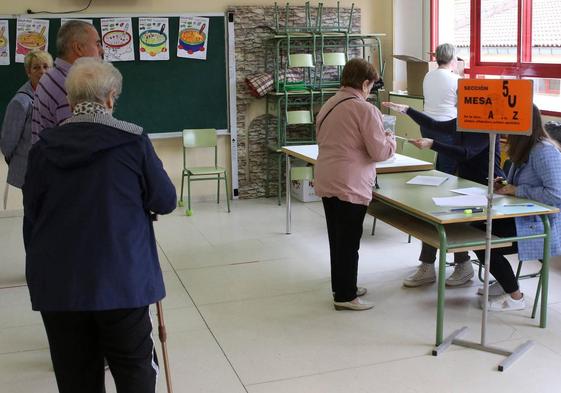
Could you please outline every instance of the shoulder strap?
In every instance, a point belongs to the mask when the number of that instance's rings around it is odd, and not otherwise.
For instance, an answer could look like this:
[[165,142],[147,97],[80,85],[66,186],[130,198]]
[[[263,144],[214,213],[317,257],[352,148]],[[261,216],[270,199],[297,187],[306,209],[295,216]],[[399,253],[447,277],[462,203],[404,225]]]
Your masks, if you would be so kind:
[[341,100],[334,105],[326,114],[318,126],[318,129],[322,128],[321,127],[321,126],[327,117],[333,110],[336,107],[343,102],[351,99],[355,99],[358,97],[353,96],[351,97],[347,97]]

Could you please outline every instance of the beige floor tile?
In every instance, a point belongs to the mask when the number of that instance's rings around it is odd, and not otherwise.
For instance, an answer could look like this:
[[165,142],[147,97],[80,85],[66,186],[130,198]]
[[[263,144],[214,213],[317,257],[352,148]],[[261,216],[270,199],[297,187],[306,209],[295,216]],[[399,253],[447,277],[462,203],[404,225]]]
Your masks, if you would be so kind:
[[[328,373],[318,373],[300,378],[282,380],[248,386],[248,393],[307,393],[311,392],[336,393],[358,392],[362,393],[379,392],[406,393],[477,393],[500,392],[553,393],[559,390],[558,384],[552,381],[558,380],[558,369],[561,365],[561,357],[542,346],[538,345],[502,374],[496,371],[497,364],[502,360],[500,356],[467,349],[449,351],[438,357],[428,355],[402,359],[374,365],[356,368],[351,367]],[[504,344],[511,349],[521,342],[517,341]]]

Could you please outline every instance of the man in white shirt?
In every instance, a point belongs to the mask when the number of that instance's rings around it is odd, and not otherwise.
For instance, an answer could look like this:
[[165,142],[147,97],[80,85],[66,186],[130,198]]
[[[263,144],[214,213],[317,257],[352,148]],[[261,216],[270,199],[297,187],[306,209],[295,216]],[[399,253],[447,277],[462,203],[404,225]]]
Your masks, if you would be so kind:
[[[436,57],[438,68],[427,73],[423,81],[424,103],[424,113],[437,121],[449,121],[457,118],[457,89],[459,76],[457,70],[456,50],[453,45],[445,43],[440,45],[436,48]],[[423,243],[419,259],[421,263],[417,271],[403,280],[404,287],[416,287],[430,284],[436,282],[436,277],[434,265],[437,249],[427,244]],[[473,278],[474,273],[468,252],[454,253],[455,268],[453,273],[446,280],[446,286],[455,286],[464,285]],[[430,138],[444,144],[454,145],[455,122],[452,122],[448,133],[442,132],[436,132],[421,126],[421,133],[424,138]],[[449,174],[456,174],[457,163],[454,158],[439,154],[437,160],[436,169]]]

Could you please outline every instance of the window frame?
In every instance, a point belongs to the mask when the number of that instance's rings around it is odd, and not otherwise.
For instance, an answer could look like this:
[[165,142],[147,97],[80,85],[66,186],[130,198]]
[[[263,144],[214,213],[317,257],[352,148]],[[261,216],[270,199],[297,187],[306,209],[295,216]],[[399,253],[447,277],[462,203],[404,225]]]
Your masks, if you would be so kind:
[[[477,75],[510,75],[518,79],[527,78],[544,78],[561,79],[561,64],[541,63],[531,63],[532,49],[532,1],[518,0],[518,19],[517,62],[481,62],[481,0],[470,0],[470,67],[465,69],[465,73],[471,78],[476,78]],[[430,39],[431,53],[435,51],[438,44],[439,0],[430,0]],[[542,114],[557,116],[561,116],[561,111],[542,110]]]

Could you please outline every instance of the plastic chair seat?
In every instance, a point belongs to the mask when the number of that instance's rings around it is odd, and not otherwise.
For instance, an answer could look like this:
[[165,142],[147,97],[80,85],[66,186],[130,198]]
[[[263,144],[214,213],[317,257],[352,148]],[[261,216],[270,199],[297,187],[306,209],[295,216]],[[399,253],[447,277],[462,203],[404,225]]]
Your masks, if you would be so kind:
[[[187,216],[192,215],[191,204],[191,182],[199,180],[208,181],[217,181],[217,203],[220,203],[220,182],[223,181],[226,194],[226,199],[228,211],[230,213],[230,206],[227,175],[226,169],[217,165],[218,160],[217,155],[217,138],[215,129],[185,129],[182,134],[183,154],[183,167],[181,175],[181,185],[180,198],[178,202],[179,206],[183,206],[183,196],[185,177],[187,177],[187,187],[188,207],[186,211]],[[187,150],[193,148],[209,148],[214,150],[214,166],[187,166]]]
[[189,174],[190,175],[215,175],[220,174],[225,172],[225,168],[219,167],[188,167],[190,168],[185,168],[185,173]]

